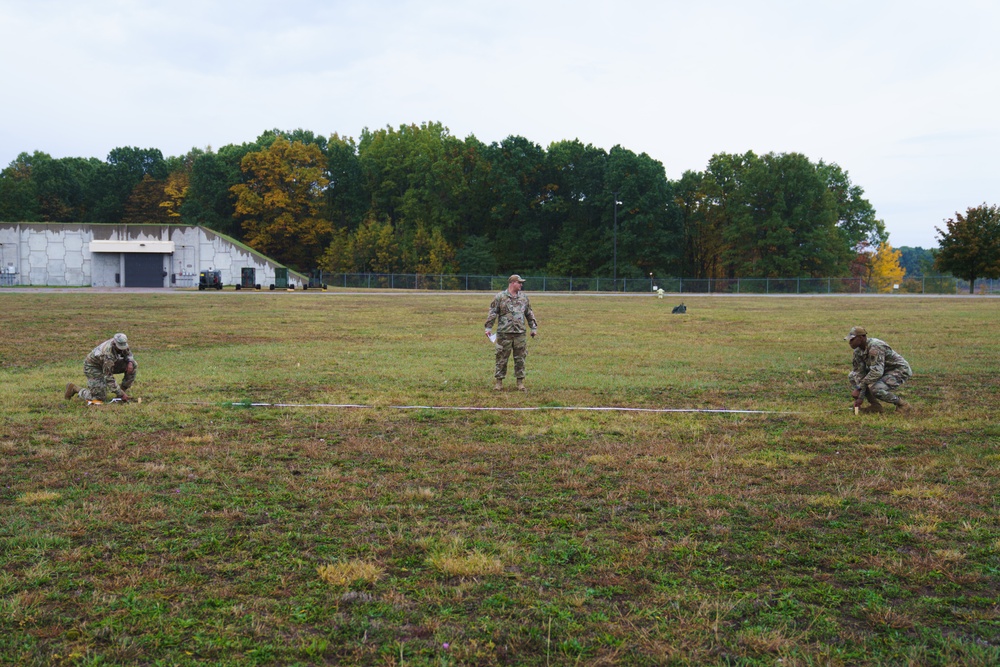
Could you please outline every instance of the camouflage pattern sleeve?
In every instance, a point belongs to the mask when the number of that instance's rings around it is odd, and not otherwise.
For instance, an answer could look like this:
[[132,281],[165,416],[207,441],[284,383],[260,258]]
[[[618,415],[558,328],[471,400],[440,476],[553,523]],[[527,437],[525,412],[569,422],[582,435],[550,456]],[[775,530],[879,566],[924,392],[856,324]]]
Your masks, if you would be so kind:
[[[123,392],[129,389],[134,382],[136,377],[138,365],[130,351],[130,353],[125,361],[125,369],[122,383],[121,383],[120,388]],[[130,362],[132,365],[132,369],[131,373],[128,371],[127,366]]]
[[102,370],[105,378],[111,382],[113,382],[113,375],[115,363],[115,359],[109,355],[104,355],[101,360],[102,362]]
[[884,347],[880,345],[869,345],[867,353],[867,360],[868,373],[860,381],[859,383],[864,389],[878,381],[884,374],[886,351]]
[[538,324],[532,309],[530,305],[530,301],[525,294],[526,303],[526,307],[524,313],[526,322],[527,322],[531,330],[534,331],[538,329]]
[[500,294],[498,294],[493,300],[490,305],[488,317],[485,323],[485,329],[491,329],[493,325],[499,317],[499,311],[498,313],[500,298]]
[[91,353],[87,360],[92,366],[99,367],[109,386],[115,386],[115,382],[113,377],[115,362],[115,357],[111,348],[113,343],[113,339],[99,344]]
[[849,374],[849,382],[853,390],[861,387],[861,380],[865,373],[865,370],[863,362],[863,356],[860,350],[855,350],[852,359],[852,370]]
[[102,357],[102,369],[109,394],[112,393],[119,397],[124,393],[119,387],[114,376],[115,360],[113,351],[109,349]]

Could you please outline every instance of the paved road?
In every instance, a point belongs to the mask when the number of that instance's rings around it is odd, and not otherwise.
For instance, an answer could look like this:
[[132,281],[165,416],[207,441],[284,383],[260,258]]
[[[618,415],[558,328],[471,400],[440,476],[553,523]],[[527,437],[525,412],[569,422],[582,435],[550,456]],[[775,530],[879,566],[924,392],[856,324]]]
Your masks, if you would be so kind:
[[[870,294],[843,293],[821,294],[763,294],[699,293],[689,292],[685,293],[664,293],[664,299],[670,300],[704,298],[874,298],[878,299],[947,298],[951,299],[986,298],[1000,298],[1000,294]],[[465,291],[449,290],[439,291],[373,288],[362,290],[351,290],[333,289],[325,291],[317,289],[291,291],[285,290],[261,290],[259,294],[309,296],[407,296],[474,295],[478,296],[495,294],[495,291]],[[192,288],[65,287],[11,287],[0,289],[0,294],[91,294],[95,293],[114,294],[172,294],[177,295],[198,294],[199,290]],[[654,294],[643,292],[639,293],[530,291],[524,290],[533,297],[610,298],[655,298]],[[236,290],[228,288],[220,291],[210,290],[203,296],[210,299],[209,294],[242,295],[257,293],[256,290]]]

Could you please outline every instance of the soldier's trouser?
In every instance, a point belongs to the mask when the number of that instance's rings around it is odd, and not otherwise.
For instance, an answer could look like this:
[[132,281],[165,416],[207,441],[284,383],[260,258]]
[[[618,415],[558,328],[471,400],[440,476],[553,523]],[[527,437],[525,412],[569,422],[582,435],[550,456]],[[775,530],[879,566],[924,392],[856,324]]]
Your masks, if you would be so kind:
[[527,355],[527,333],[513,334],[506,334],[498,333],[495,346],[496,353],[495,372],[494,377],[498,379],[504,379],[507,373],[508,359],[513,353],[515,377],[522,380],[525,376],[525,359]]
[[877,399],[897,405],[900,399],[894,392],[900,386],[912,375],[903,370],[894,370],[884,375],[869,387],[870,391]]
[[[107,400],[109,386],[102,369],[84,364],[84,373],[87,378],[88,384],[87,388],[81,389],[79,395],[81,399],[103,401]],[[132,385],[135,379],[137,370],[137,363],[133,361],[133,367],[131,373],[127,372],[127,360],[120,360],[115,363],[113,373],[125,373],[120,388],[115,384],[111,389],[115,396],[119,396]]]

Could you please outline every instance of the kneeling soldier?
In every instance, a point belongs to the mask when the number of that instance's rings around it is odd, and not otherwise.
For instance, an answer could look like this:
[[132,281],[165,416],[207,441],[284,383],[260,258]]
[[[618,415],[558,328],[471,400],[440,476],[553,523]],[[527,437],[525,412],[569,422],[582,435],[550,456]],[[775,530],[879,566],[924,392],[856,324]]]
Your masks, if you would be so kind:
[[862,327],[853,327],[845,338],[853,350],[853,371],[848,375],[855,408],[859,408],[867,397],[872,412],[883,412],[880,400],[894,404],[897,410],[909,409],[909,404],[895,393],[896,389],[912,376],[912,371],[906,360],[882,340],[867,337],[866,329]]
[[[129,400],[126,392],[134,382],[136,376],[137,364],[131,353],[126,335],[118,332],[112,338],[100,344],[91,351],[84,361],[84,372],[88,382],[87,388],[81,388],[71,382],[67,384],[64,397],[68,400],[77,394],[86,401],[106,401],[109,393],[125,401]],[[116,382],[114,374],[125,374],[120,387]]]

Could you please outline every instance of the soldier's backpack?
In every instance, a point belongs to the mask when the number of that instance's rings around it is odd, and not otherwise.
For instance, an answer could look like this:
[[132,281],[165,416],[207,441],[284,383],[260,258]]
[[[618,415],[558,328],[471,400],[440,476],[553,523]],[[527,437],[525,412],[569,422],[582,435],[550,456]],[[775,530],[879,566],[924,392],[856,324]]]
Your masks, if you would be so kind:
[[686,314],[686,307],[682,302],[680,305],[676,306],[671,310],[672,314]]

